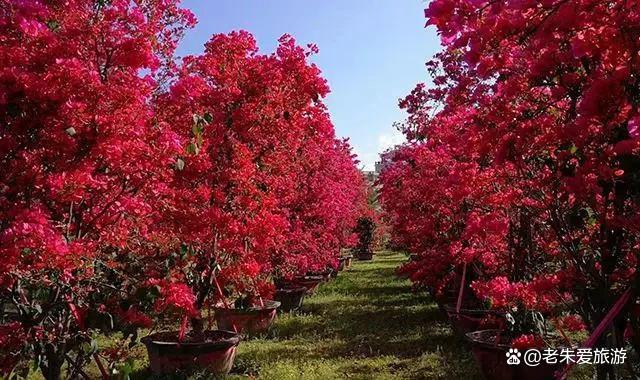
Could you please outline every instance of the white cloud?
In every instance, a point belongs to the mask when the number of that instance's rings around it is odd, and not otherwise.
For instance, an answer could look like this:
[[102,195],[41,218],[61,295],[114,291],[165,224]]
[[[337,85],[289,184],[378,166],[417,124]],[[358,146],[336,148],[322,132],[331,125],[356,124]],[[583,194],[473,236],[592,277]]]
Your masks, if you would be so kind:
[[388,149],[400,144],[406,141],[404,135],[398,130],[394,129],[391,133],[382,134],[378,136],[378,149],[379,149],[378,153],[382,153]]
[[357,154],[361,169],[368,171],[373,171],[375,167],[375,162],[380,160],[380,154],[395,146],[403,143],[406,141],[404,136],[400,131],[393,129],[395,130],[378,135],[377,140],[377,146],[374,145],[362,150],[362,147],[354,147],[354,152]]
[[368,171],[373,171],[374,169],[375,163],[378,159],[378,155],[376,152],[368,151],[364,151],[358,147],[354,147],[354,152],[357,156],[357,158],[360,162],[358,166],[363,170]]

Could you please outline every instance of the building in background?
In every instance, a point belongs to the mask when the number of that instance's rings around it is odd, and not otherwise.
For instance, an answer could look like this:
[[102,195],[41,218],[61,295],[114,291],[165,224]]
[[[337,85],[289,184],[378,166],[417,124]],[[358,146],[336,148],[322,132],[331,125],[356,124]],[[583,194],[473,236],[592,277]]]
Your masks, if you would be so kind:
[[374,170],[373,171],[367,170],[362,170],[363,174],[368,182],[372,185],[374,184],[382,170],[383,170],[385,165],[384,165],[382,161],[377,161],[374,166]]

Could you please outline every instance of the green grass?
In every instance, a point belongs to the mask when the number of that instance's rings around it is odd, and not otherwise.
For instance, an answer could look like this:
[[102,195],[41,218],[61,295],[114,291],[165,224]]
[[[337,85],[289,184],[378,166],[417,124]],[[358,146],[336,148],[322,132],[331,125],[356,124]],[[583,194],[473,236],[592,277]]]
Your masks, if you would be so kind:
[[406,256],[389,252],[380,252],[373,262],[355,262],[351,269],[340,273],[337,279],[321,286],[317,294],[306,299],[302,310],[294,314],[281,314],[269,334],[262,338],[241,342],[232,377],[254,376],[263,379],[444,379],[463,378],[476,379],[480,376],[470,355],[461,342],[453,336],[448,324],[441,316],[436,305],[431,302],[426,295],[412,293],[409,281],[395,277],[395,269],[406,260]]

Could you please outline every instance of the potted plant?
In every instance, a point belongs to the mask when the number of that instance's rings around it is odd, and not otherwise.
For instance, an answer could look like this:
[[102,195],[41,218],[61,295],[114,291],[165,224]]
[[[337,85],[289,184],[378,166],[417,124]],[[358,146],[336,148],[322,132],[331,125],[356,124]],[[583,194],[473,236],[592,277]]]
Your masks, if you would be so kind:
[[216,323],[219,329],[233,331],[244,334],[250,335],[254,335],[266,332],[270,328],[276,317],[277,310],[282,303],[275,300],[257,300],[250,297],[243,297],[236,300],[232,307],[224,304],[214,308]]
[[[522,356],[528,349],[536,349],[540,351],[547,347],[558,347],[548,343],[540,337],[535,335],[523,335],[516,339],[509,339],[502,336],[503,330],[482,330],[468,333],[466,336],[470,343],[473,355],[485,379],[490,380],[554,380],[556,372],[561,369],[562,365],[558,363],[550,364],[543,362],[536,366],[529,366],[517,356],[519,352]],[[518,358],[517,364],[507,363],[512,354]]]
[[[51,380],[80,377],[84,366],[95,360],[102,378],[109,378],[102,353],[94,337],[105,332],[90,316],[101,313],[117,325],[117,317],[106,303],[125,299],[128,295],[110,282],[112,273],[109,269],[116,259],[135,250],[138,260],[155,250],[147,248],[148,237],[155,233],[154,223],[161,179],[168,176],[176,150],[168,141],[170,129],[153,124],[153,98],[160,85],[149,76],[142,77],[140,71],[155,72],[166,58],[172,56],[176,42],[190,23],[191,15],[173,0],[150,6],[139,2],[124,3],[87,1],[67,2],[12,3],[2,5],[2,71],[11,74],[3,75],[0,130],[2,168],[0,174],[0,306],[8,305],[0,319],[0,378],[22,377],[33,366],[41,372],[33,375]],[[103,59],[98,70],[96,58],[85,54],[89,51],[113,51],[119,58],[108,63]],[[136,49],[125,48],[135,40]]]
[[188,373],[193,369],[200,370],[204,369],[211,374],[228,374],[232,368],[240,338],[239,334],[229,331],[205,331],[201,333],[190,332],[180,339],[173,333],[162,332],[146,336],[141,340],[147,347],[151,370],[156,374],[172,374],[184,372]]
[[[523,356],[528,349],[537,349],[541,351],[545,348],[561,349],[573,346],[557,316],[561,314],[563,309],[568,307],[570,300],[564,296],[560,296],[549,286],[552,282],[543,283],[540,280],[532,283],[520,282],[510,282],[505,278],[500,277],[485,283],[474,283],[473,287],[481,298],[487,299],[492,307],[498,310],[504,310],[499,329],[484,329],[466,334],[476,361],[487,379],[503,380],[510,379],[554,379],[554,373],[562,366],[557,363],[541,362],[538,366],[530,367],[520,360],[513,359],[507,363],[507,358],[514,349],[520,350]],[[549,333],[548,324],[542,312],[537,310],[542,310],[547,315],[552,316],[559,335]],[[567,330],[572,331],[579,331],[585,327],[574,320]]]
[[289,312],[299,310],[302,306],[304,298],[308,291],[306,287],[302,286],[294,286],[292,287],[285,287],[276,289],[274,297],[274,300],[280,302],[280,310],[285,312]]
[[505,314],[506,328],[481,330],[467,333],[466,338],[470,342],[473,355],[484,376],[488,380],[551,380],[555,379],[556,372],[562,368],[560,361],[552,364],[541,360],[537,366],[531,366],[520,358],[530,349],[535,349],[541,352],[546,348],[552,348],[559,351],[567,344],[556,337],[548,334],[544,319],[541,313],[527,310],[519,312]]
[[304,287],[307,294],[313,294],[324,280],[323,276],[300,275],[294,277],[291,279],[286,279],[282,278],[275,280],[276,287],[281,289],[286,288]]
[[204,326],[201,309],[197,308],[197,300],[191,288],[183,283],[178,283],[165,280],[150,280],[146,282],[147,288],[141,291],[154,299],[154,311],[157,316],[156,321],[163,321],[158,317],[176,316],[180,322],[180,330],[172,330],[153,333],[142,338],[141,342],[146,346],[151,370],[157,376],[165,375],[186,374],[204,370],[208,373],[216,375],[225,374],[231,370],[241,336],[236,331],[212,330]]

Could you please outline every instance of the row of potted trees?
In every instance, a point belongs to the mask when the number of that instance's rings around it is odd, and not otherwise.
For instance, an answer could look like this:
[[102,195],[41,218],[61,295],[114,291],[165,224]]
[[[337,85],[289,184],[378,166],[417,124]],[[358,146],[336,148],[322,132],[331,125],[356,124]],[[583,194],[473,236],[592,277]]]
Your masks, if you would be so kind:
[[277,311],[290,312],[300,310],[305,296],[312,295],[322,282],[327,282],[336,277],[339,271],[347,269],[350,264],[350,256],[342,256],[339,261],[345,264],[335,268],[329,267],[323,272],[297,276],[290,280],[276,280],[275,300],[260,300],[258,304],[242,304],[245,300],[239,299],[232,305],[222,305],[213,309],[217,330],[206,330],[196,335],[192,333],[177,341],[171,332],[160,332],[146,336],[141,340],[147,348],[151,370],[157,375],[171,375],[205,371],[210,375],[227,375],[232,369],[238,346],[243,338],[267,333],[276,318]]
[[[128,347],[139,342],[139,329],[154,332],[179,326],[178,330],[145,337],[154,370],[164,371],[209,355],[229,357],[239,341],[234,331],[259,329],[275,316],[274,283],[293,281],[294,288],[281,288],[277,296],[284,303],[288,291],[307,284],[305,276],[339,266],[341,248],[354,245],[356,220],[367,210],[365,185],[347,142],[337,138],[322,100],[330,90],[317,67],[308,62],[316,47],[300,47],[286,34],[273,54],[260,54],[253,36],[243,31],[213,36],[202,54],[176,59],[173,52],[185,31],[196,23],[195,17],[175,0],[106,1],[68,0],[0,3],[0,256],[0,307],[0,376],[24,376],[34,364],[46,379],[60,379],[64,367],[69,378],[86,377],[87,364],[95,361],[103,379],[129,372]],[[256,326],[244,320],[243,315],[256,313],[264,317]],[[104,348],[97,337],[107,334],[118,343]],[[185,356],[172,361],[160,354],[166,351]],[[224,372],[230,361],[216,370]]]
[[[636,306],[639,232],[640,147],[639,58],[639,6],[623,1],[521,1],[517,2],[434,0],[426,10],[427,24],[436,26],[444,48],[427,66],[432,78],[432,85],[421,84],[399,104],[410,114],[402,128],[409,142],[387,153],[381,178],[381,201],[391,226],[393,243],[413,253],[411,260],[400,270],[419,288],[426,288],[437,298],[459,332],[486,346],[503,350],[500,362],[506,366],[504,351],[507,347],[526,347],[638,348],[638,315]],[[613,379],[619,376],[614,366],[604,363],[595,366],[596,379]],[[487,378],[522,378],[513,366],[509,372],[487,371]],[[570,331],[580,331],[590,338],[575,340]],[[554,377],[553,373],[543,376],[530,369],[530,377]],[[479,354],[475,357],[484,363],[492,359]],[[492,328],[493,332],[471,333]]]

